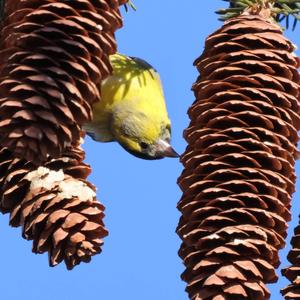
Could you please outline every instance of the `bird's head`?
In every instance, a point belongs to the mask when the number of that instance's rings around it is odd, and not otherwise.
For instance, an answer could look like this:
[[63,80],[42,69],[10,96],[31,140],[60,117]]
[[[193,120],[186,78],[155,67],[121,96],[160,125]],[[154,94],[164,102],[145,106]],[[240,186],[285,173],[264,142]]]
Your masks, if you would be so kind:
[[[170,144],[171,132],[169,120],[165,123],[158,122],[153,118],[149,117],[149,115],[142,112],[131,114],[133,113],[122,111],[119,115],[115,116],[113,129],[115,138],[123,148],[131,154],[139,158],[150,160],[160,159],[166,157],[179,157],[178,153],[174,150]],[[127,117],[124,117],[123,113],[127,113]]]

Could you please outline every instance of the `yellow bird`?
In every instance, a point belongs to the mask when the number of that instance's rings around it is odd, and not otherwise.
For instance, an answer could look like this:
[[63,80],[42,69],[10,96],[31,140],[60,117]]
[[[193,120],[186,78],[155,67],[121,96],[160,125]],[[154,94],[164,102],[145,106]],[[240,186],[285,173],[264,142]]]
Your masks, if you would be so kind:
[[84,129],[94,140],[102,142],[109,142],[116,141],[127,151],[137,157],[150,160],[166,157],[177,157],[179,156],[170,144],[171,132],[171,127],[170,122],[166,108],[162,87],[159,75],[155,69],[145,61],[141,59],[120,54],[115,54],[110,56],[110,61],[113,68],[113,74],[104,80],[101,85],[101,101],[97,103],[93,106],[93,118],[92,122],[85,124]]

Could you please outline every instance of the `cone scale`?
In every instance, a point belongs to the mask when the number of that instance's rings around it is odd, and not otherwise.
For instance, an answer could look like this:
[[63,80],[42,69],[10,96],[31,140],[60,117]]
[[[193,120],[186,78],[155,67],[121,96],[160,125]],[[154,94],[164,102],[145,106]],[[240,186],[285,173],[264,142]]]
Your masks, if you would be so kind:
[[287,223],[290,219],[291,198],[295,188],[295,171],[294,166],[297,155],[298,131],[300,127],[299,110],[299,75],[297,69],[299,61],[293,53],[294,45],[283,36],[280,27],[263,16],[244,14],[225,22],[221,28],[207,38],[203,54],[194,62],[200,74],[193,88],[196,100],[189,110],[190,124],[184,133],[188,146],[181,158],[184,169],[178,180],[179,185],[183,192],[178,208],[182,214],[177,230],[182,242],[179,254],[186,268],[181,278],[187,282],[187,291],[191,300],[249,299],[258,300],[269,299],[270,294],[266,284],[277,281],[275,270],[279,265],[278,251],[285,245]]

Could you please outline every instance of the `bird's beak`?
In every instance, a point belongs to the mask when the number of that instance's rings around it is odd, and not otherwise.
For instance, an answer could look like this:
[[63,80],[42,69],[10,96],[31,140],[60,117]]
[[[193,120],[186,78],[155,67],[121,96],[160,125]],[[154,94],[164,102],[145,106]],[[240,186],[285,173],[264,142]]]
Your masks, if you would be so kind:
[[157,152],[156,154],[163,157],[172,157],[177,158],[175,157],[180,157],[180,156],[172,147],[169,143],[161,139],[157,141]]

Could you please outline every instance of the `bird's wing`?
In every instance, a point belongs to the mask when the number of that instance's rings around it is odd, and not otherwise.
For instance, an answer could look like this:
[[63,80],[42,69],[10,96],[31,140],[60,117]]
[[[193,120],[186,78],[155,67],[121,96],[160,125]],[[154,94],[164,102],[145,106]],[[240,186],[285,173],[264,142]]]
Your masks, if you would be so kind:
[[106,126],[101,126],[101,124],[95,122],[91,122],[83,125],[83,128],[86,132],[93,140],[101,142],[111,142],[115,140],[113,136]]

